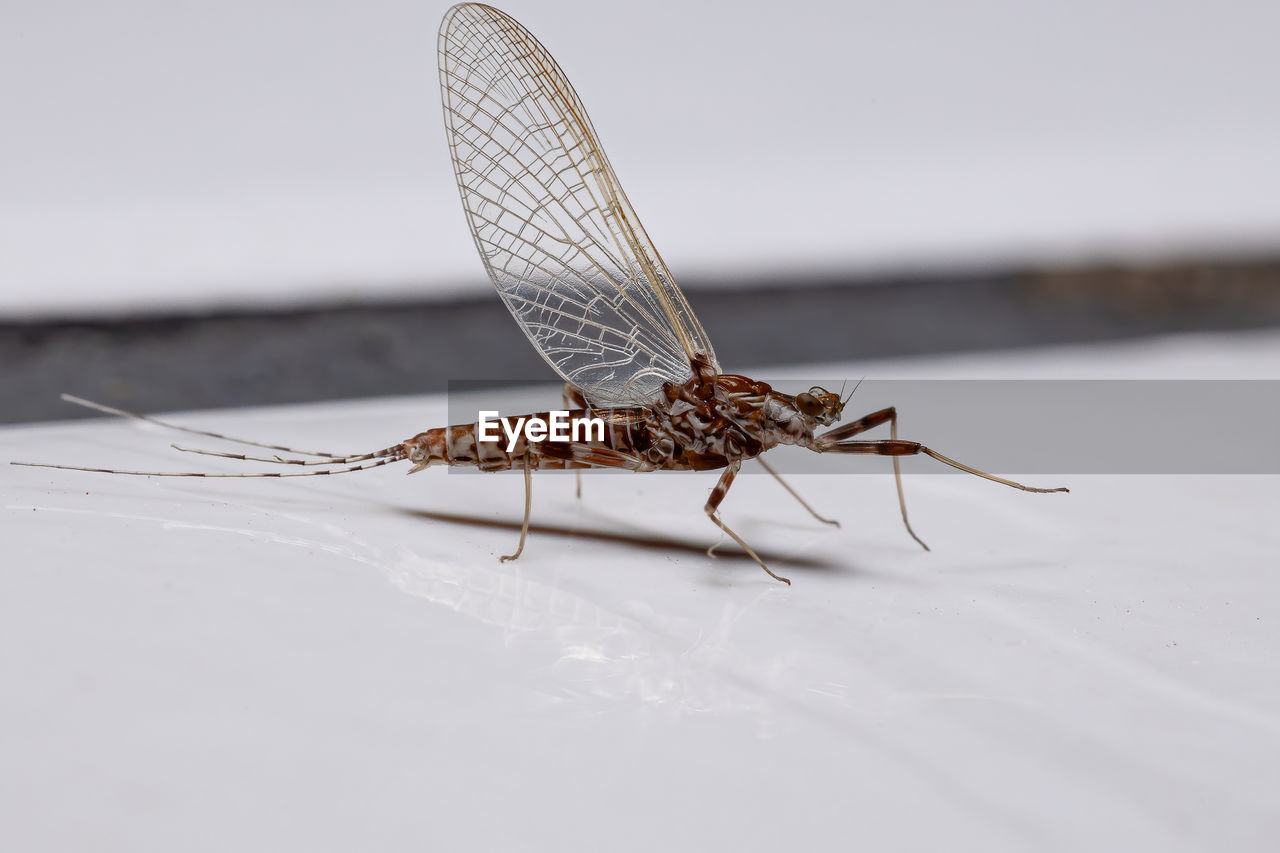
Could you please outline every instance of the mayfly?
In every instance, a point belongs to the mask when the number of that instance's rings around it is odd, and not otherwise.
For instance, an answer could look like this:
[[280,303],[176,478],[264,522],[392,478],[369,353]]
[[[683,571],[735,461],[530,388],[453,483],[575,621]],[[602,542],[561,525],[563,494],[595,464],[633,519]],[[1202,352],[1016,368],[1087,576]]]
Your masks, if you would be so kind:
[[[347,473],[407,460],[415,473],[433,465],[475,466],[484,471],[523,470],[525,486],[524,520],[513,560],[522,553],[529,530],[532,470],[604,468],[644,472],[662,470],[723,470],[704,508],[708,518],[774,578],[785,583],[719,515],[720,506],[745,461],[756,459],[816,518],[832,524],[811,508],[760,456],[777,445],[795,445],[819,452],[891,456],[900,508],[908,533],[927,550],[908,522],[897,457],[920,454],[988,480],[1031,492],[1067,491],[1033,488],[983,472],[898,436],[896,409],[886,408],[819,435],[816,430],[837,423],[848,399],[817,386],[792,397],[751,378],[722,372],[710,341],[629,203],[579,97],[556,61],[531,33],[505,13],[486,5],[465,2],[447,11],[439,33],[439,70],[448,141],[460,195],[474,241],[493,284],[530,342],[565,382],[564,400],[578,418],[599,417],[608,425],[603,435],[566,441],[538,440],[522,434],[508,444],[479,441],[478,423],[433,428],[385,449],[357,455],[304,451],[189,429],[71,397],[64,399],[102,411],[292,455],[254,456],[178,447],[182,450],[248,461],[312,467],[306,471],[262,473],[139,472],[57,465],[41,466],[150,476],[281,477]],[[856,439],[861,433],[887,423],[890,439]]]

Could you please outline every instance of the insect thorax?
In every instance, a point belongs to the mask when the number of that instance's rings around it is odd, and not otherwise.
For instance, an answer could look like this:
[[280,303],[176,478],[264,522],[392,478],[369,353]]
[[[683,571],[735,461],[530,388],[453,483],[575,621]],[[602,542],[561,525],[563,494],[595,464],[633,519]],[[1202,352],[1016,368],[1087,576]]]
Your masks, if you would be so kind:
[[654,417],[649,425],[649,459],[660,467],[700,470],[718,468],[756,456],[780,444],[808,445],[812,440],[816,422],[798,410],[792,396],[775,391],[766,383],[736,374],[719,374],[709,383],[696,376],[683,385],[666,385],[666,403],[653,408]]

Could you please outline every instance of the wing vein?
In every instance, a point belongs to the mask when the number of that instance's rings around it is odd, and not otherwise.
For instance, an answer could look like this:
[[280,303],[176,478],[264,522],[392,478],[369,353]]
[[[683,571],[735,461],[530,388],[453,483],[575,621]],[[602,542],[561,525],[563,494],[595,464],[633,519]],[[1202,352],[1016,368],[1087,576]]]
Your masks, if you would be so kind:
[[500,11],[480,4],[462,4],[448,11],[440,31],[440,73],[445,121],[459,190],[472,236],[489,276],[521,328],[545,360],[593,404],[605,406],[649,405],[659,398],[665,382],[683,383],[692,376],[691,359],[699,353],[718,371],[711,344],[625,196],[577,94],[551,55],[524,27]]

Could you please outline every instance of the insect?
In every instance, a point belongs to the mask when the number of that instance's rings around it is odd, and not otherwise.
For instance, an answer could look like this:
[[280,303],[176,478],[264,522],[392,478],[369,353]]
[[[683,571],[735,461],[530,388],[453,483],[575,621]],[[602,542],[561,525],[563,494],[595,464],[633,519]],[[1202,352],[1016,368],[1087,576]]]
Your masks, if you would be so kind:
[[[723,372],[706,334],[629,203],[576,92],[552,56],[532,34],[508,15],[490,6],[464,2],[447,11],[438,36],[439,70],[448,140],[459,191],[474,241],[493,284],[528,339],[565,382],[564,399],[572,417],[604,420],[604,435],[567,440],[540,440],[520,434],[507,444],[479,441],[479,423],[433,428],[381,450],[355,455],[296,450],[183,427],[64,395],[64,399],[108,413],[294,455],[256,456],[180,447],[176,449],[242,460],[311,467],[310,471],[237,473],[136,472],[58,465],[39,466],[148,476],[279,477],[348,473],[403,461],[413,463],[411,474],[434,465],[476,466],[484,471],[523,470],[525,487],[524,517],[518,546],[504,561],[520,557],[528,535],[531,507],[531,471],[544,469],[723,470],[704,508],[707,517],[775,579],[790,585],[720,518],[719,508],[745,461],[756,459],[815,517],[827,523],[761,457],[777,445],[796,445],[816,452],[891,456],[902,518],[909,534],[927,550],[908,522],[898,456],[921,454],[988,480],[1031,492],[1068,491],[1029,487],[964,465],[916,442],[898,439],[896,409],[888,407],[818,435],[840,419],[848,399],[817,386],[792,397],[748,377]],[[887,423],[891,438],[866,441],[855,436]]]

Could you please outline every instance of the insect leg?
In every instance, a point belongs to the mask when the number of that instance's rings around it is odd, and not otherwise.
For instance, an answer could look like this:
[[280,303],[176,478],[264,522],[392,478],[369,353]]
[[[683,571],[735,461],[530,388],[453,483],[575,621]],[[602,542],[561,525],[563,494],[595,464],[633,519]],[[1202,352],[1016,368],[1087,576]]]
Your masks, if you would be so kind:
[[790,494],[816,519],[824,523],[840,527],[840,521],[826,518],[816,512],[777,472],[777,471],[764,460],[762,456],[757,456],[756,459],[783,487]]
[[530,452],[527,446],[524,458],[524,469],[525,497],[524,517],[518,547],[513,554],[500,556],[500,562],[505,562],[517,559],[521,554],[524,548],[529,528],[531,509],[531,479]]
[[[562,400],[566,409],[589,408],[582,392],[570,383],[566,382],[562,392]],[[575,470],[576,497],[581,500],[582,494],[582,479],[580,471]]]
[[891,429],[896,432],[896,419],[897,415],[895,407],[888,407],[865,416],[828,432],[819,437],[819,442],[826,442],[837,441],[849,438],[887,422],[891,423]]
[[856,441],[840,442],[821,447],[821,452],[833,452],[866,455],[878,455],[899,456],[923,454],[950,466],[985,479],[1028,492],[1041,493],[1070,492],[1066,487],[1046,488],[1032,487],[982,471],[954,460],[916,442],[900,440],[880,440],[876,441]]
[[[746,551],[766,573],[775,579],[790,585],[790,580],[776,574],[770,570],[759,556],[744,540],[722,522],[717,516],[717,510],[733,482],[740,467],[740,462],[734,462],[726,470],[714,488],[704,508],[707,515],[712,522]],[[715,544],[707,550],[708,556],[714,556]]]
[[[891,438],[897,440],[897,418],[896,407],[889,407],[865,416],[855,421],[824,434],[819,439],[820,444],[846,439],[887,422],[890,424]],[[892,461],[901,516],[909,535],[926,551],[930,550],[927,544],[915,533],[908,519],[899,461],[895,455]]]

